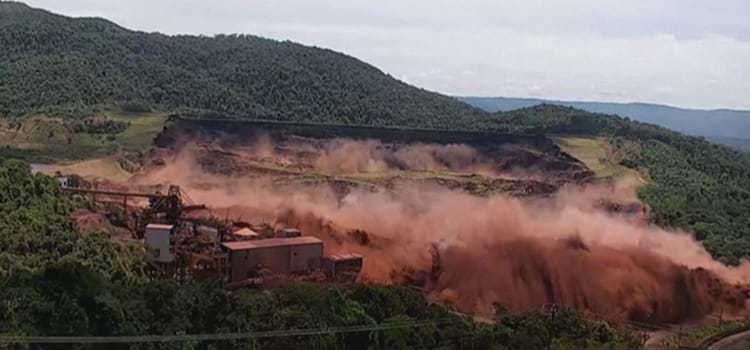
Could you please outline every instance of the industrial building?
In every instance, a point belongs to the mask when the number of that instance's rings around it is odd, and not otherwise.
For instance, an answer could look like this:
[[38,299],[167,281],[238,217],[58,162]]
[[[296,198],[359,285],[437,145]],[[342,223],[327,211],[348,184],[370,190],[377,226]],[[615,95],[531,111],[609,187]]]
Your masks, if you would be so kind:
[[[265,277],[298,278],[314,280],[356,281],[363,266],[362,256],[351,254],[324,256],[324,244],[320,239],[304,235],[299,229],[287,227],[279,230],[268,224],[253,225],[242,221],[217,220],[209,213],[207,217],[199,212],[207,207],[192,203],[187,195],[177,186],[169,186],[168,194],[143,193],[108,190],[62,187],[67,194],[81,198],[90,198],[93,205],[121,204],[129,218],[128,225],[135,239],[142,239],[149,263],[147,273],[153,278],[172,278],[178,280],[207,279],[219,278],[227,282],[227,289],[264,284]],[[129,198],[148,198],[148,206],[139,208],[130,204]]]
[[314,237],[303,236],[290,238],[278,238],[221,243],[221,248],[229,254],[229,264],[231,272],[229,278],[230,283],[239,282],[256,277],[261,270],[268,270],[276,274],[284,274],[303,273],[319,270],[323,252],[323,241]]
[[363,256],[358,254],[348,253],[350,254],[337,254],[324,257],[321,262],[321,267],[326,274],[339,281],[354,281],[357,277],[362,269],[364,260]]
[[174,261],[174,245],[172,240],[172,236],[174,229],[174,225],[156,224],[153,223],[146,226],[145,239],[145,247],[149,256],[155,261],[161,263],[168,263]]

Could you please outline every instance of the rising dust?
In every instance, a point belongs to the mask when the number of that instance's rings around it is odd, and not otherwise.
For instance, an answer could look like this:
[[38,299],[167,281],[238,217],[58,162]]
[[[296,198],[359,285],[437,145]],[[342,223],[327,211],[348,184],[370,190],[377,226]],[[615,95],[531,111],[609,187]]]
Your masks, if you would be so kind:
[[[523,200],[502,196],[479,197],[434,186],[408,184],[389,191],[375,191],[352,188],[345,196],[323,185],[278,188],[271,177],[237,178],[207,173],[197,165],[193,154],[187,148],[159,167],[150,169],[133,180],[137,185],[177,184],[183,187],[197,203],[205,203],[222,215],[253,221],[265,221],[280,226],[298,226],[304,233],[324,239],[327,253],[352,252],[365,255],[364,281],[376,283],[399,283],[420,280],[433,298],[455,305],[459,311],[490,314],[495,303],[513,310],[528,310],[553,302],[603,315],[610,319],[673,322],[702,317],[723,305],[737,312],[745,312],[745,291],[735,285],[750,282],[750,270],[747,265],[728,267],[713,259],[708,252],[687,233],[658,227],[626,216],[602,210],[594,204],[600,199],[634,200],[636,186],[630,182],[565,188],[553,197]],[[379,144],[338,141],[314,152],[310,162],[319,170],[333,173],[379,171],[397,164],[406,168],[446,168],[469,171],[486,168],[471,147],[422,145],[390,152]],[[274,146],[254,148],[267,156],[274,157]]]

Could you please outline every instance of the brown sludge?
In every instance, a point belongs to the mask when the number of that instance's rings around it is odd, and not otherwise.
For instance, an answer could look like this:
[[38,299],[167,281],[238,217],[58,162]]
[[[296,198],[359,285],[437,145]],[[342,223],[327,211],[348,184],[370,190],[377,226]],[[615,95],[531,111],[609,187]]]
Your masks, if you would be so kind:
[[[728,267],[715,260],[689,234],[662,229],[635,218],[603,210],[596,204],[602,200],[633,200],[635,186],[625,183],[608,186],[570,187],[551,197],[523,200],[498,195],[478,197],[433,186],[398,186],[392,191],[371,191],[353,188],[343,195],[321,184],[278,188],[270,177],[239,178],[205,173],[189,151],[183,151],[160,167],[152,169],[137,178],[136,183],[149,185],[175,183],[183,186],[194,200],[236,218],[262,220],[281,226],[298,227],[308,234],[324,239],[328,252],[353,252],[365,255],[364,281],[376,283],[419,283],[434,298],[454,305],[461,311],[488,315],[495,303],[514,310],[529,310],[552,302],[592,312],[610,319],[658,322],[673,322],[702,317],[721,308],[737,313],[745,312],[745,289],[738,287],[750,281],[748,265]],[[341,163],[324,151],[318,166],[330,171],[359,169],[360,164],[377,164],[377,160],[365,155],[365,162],[352,163],[343,158]],[[410,148],[409,159],[435,159],[436,149],[431,146]],[[439,151],[455,152],[462,161],[479,157],[461,145]]]

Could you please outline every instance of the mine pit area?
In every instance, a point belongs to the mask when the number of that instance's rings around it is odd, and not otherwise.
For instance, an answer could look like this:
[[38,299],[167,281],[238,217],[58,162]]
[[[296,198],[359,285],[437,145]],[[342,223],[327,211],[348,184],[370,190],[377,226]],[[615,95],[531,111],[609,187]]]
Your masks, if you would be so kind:
[[184,280],[207,278],[223,280],[228,288],[261,288],[285,282],[405,284],[423,291],[431,300],[452,306],[459,312],[491,317],[494,305],[520,311],[534,309],[553,303],[584,310],[616,322],[674,323],[701,319],[720,310],[726,318],[745,314],[749,288],[740,283],[747,266],[727,266],[715,260],[687,234],[652,225],[648,208],[637,200],[636,187],[616,181],[594,181],[591,170],[543,136],[532,136],[255,122],[213,121],[172,118],[143,160],[143,167],[126,183],[85,182],[81,187],[67,187],[65,192],[97,213],[119,210],[133,241],[146,251],[151,277]]
[[549,139],[543,136],[525,136],[475,132],[452,132],[435,130],[399,129],[302,124],[271,122],[246,122],[219,120],[196,120],[173,117],[167,127],[154,141],[155,146],[145,161],[147,169],[162,166],[187,153],[205,173],[235,177],[272,177],[276,184],[293,186],[300,183],[329,183],[344,190],[348,187],[379,188],[393,189],[398,183],[429,184],[450,189],[462,190],[475,195],[504,194],[518,197],[548,195],[569,184],[581,184],[591,181],[593,173],[582,163],[564,152]]

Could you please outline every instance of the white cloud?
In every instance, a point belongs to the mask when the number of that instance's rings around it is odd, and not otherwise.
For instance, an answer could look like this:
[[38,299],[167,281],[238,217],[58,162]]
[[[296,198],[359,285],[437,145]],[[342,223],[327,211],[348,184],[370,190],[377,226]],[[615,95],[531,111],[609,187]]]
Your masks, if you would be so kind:
[[437,0],[366,0],[350,1],[328,0],[256,0],[250,1],[144,0],[116,1],[92,0],[31,0],[29,4],[70,15],[94,15],[109,18],[129,28],[170,33],[210,34],[232,32],[249,33],[331,48],[353,55],[415,85],[449,94],[496,96],[534,96],[576,100],[639,101],[708,108],[722,107],[749,108],[750,54],[750,2],[743,0],[596,0],[481,0],[459,1]]

